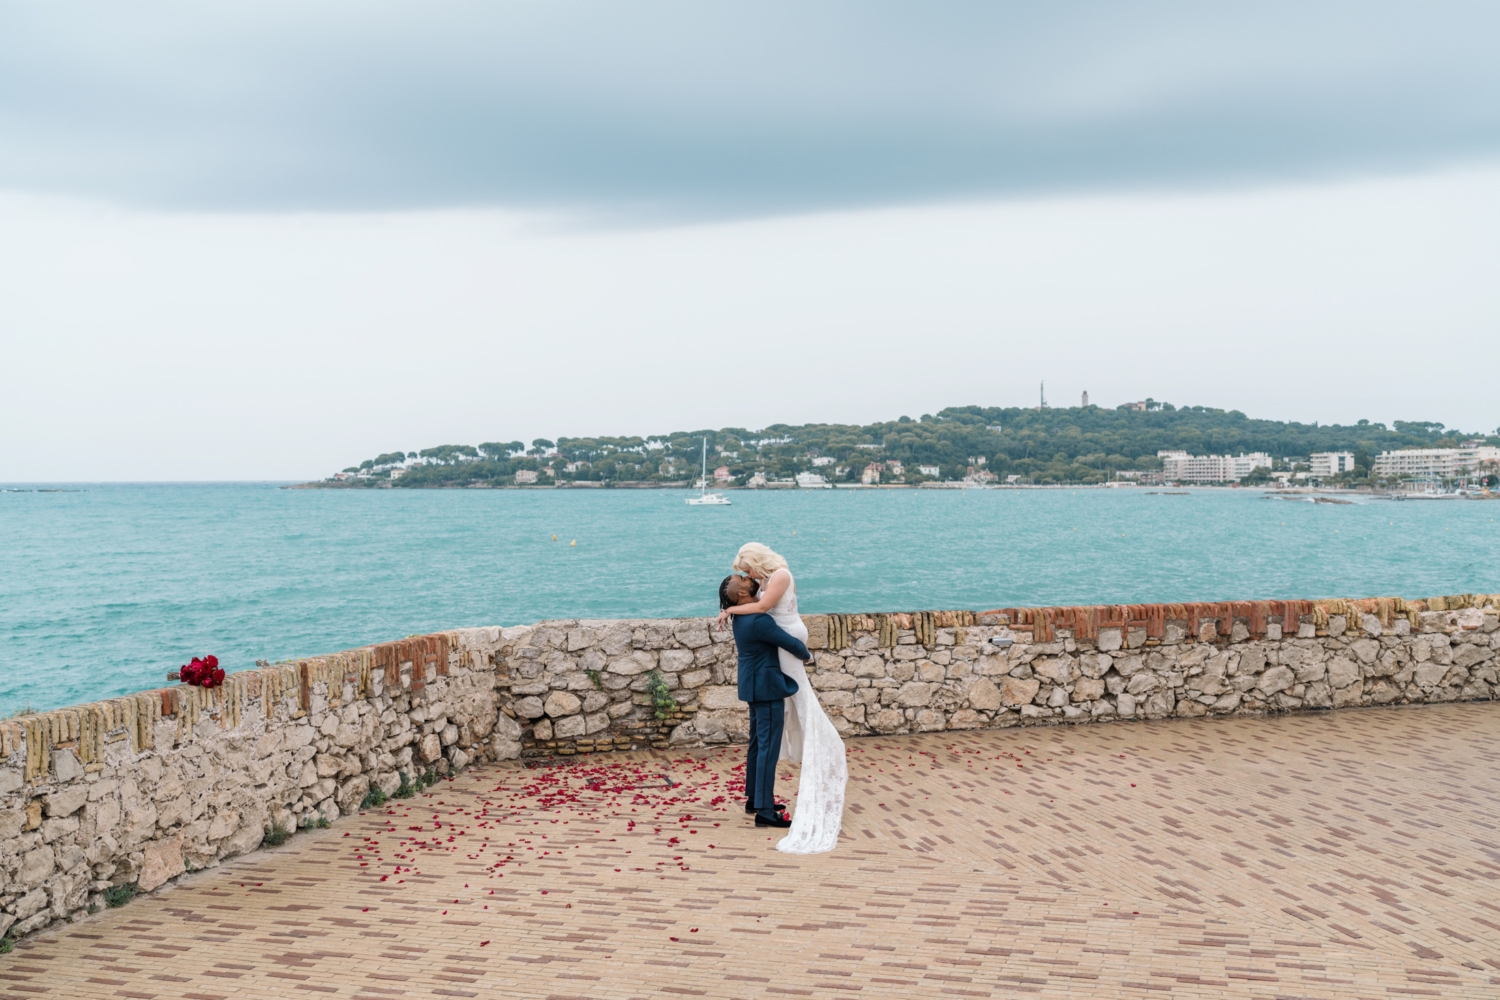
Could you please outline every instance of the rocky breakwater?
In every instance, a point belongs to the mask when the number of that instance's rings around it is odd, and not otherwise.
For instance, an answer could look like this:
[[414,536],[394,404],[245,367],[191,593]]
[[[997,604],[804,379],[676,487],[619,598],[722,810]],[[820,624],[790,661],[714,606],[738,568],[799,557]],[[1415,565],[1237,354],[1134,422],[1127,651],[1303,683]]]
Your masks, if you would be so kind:
[[[815,658],[809,678],[841,734],[852,736],[1022,725],[1314,710],[1369,705],[1491,699],[1500,694],[1498,597],[1459,595],[1445,598],[1251,602],[804,616]],[[510,697],[501,710],[520,724],[525,755],[566,754],[633,746],[706,745],[746,739],[747,714],[736,696],[733,640],[705,618],[667,621],[559,621],[506,631],[496,661],[507,665]]]
[[329,822],[434,770],[440,774],[478,760],[519,755],[520,726],[499,711],[492,653],[499,628],[449,632],[231,674],[221,688],[176,687],[0,722],[0,937],[18,935],[103,907],[109,890],[152,890],[184,873],[257,848],[269,834]]

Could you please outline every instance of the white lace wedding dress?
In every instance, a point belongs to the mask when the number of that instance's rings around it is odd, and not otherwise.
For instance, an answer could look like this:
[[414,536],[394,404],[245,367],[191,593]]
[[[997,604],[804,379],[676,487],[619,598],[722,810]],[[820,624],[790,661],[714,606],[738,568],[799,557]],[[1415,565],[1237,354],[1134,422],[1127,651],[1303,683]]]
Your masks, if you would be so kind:
[[[848,775],[844,743],[817,698],[802,662],[787,651],[779,650],[781,670],[798,683],[798,692],[786,700],[785,725],[780,757],[801,763],[801,772],[796,805],[789,834],[776,845],[779,852],[806,854],[829,852],[835,847],[840,830]],[[782,629],[805,643],[809,634],[797,611],[795,584],[791,582],[781,600],[768,612]]]

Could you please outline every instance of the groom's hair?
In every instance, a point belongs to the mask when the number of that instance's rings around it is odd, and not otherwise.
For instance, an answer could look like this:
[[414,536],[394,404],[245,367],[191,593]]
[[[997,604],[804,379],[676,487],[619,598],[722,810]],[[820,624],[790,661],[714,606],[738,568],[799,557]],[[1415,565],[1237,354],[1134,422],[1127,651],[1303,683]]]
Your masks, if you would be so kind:
[[758,591],[759,586],[757,582],[746,578],[740,578],[732,574],[722,581],[719,587],[719,601],[721,610],[725,610],[736,605],[736,601],[732,600],[729,595],[730,584],[737,579],[743,579],[744,583],[750,586],[752,595]]

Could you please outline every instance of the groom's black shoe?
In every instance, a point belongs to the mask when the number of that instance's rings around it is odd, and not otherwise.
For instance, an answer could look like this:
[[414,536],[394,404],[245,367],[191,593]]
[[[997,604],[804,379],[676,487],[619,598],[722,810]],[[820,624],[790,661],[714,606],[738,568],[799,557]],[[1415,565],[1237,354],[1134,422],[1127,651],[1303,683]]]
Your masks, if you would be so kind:
[[761,813],[757,813],[755,817],[755,827],[764,827],[787,828],[791,826],[791,820],[779,814],[773,819]]
[[[745,814],[753,814],[757,812],[756,808],[751,802],[747,801],[745,807]],[[788,807],[782,803],[776,803],[774,807],[778,814],[787,812]]]

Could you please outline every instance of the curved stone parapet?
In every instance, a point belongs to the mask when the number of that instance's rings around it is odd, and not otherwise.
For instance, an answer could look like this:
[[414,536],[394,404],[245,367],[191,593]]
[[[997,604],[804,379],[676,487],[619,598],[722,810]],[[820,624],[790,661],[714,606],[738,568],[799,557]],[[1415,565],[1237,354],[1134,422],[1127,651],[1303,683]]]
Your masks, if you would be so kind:
[[[0,937],[25,934],[96,905],[113,885],[152,891],[182,874],[258,848],[269,832],[333,821],[423,779],[484,761],[637,749],[713,745],[745,739],[747,715],[737,696],[735,643],[709,619],[551,620],[528,626],[460,629],[234,673],[218,688],[171,687],[0,722]],[[815,659],[808,676],[839,731],[848,737],[942,730],[1301,711],[1491,699],[1500,693],[1500,596],[1458,595],[1417,601],[1399,599],[1229,602],[805,616]]]

